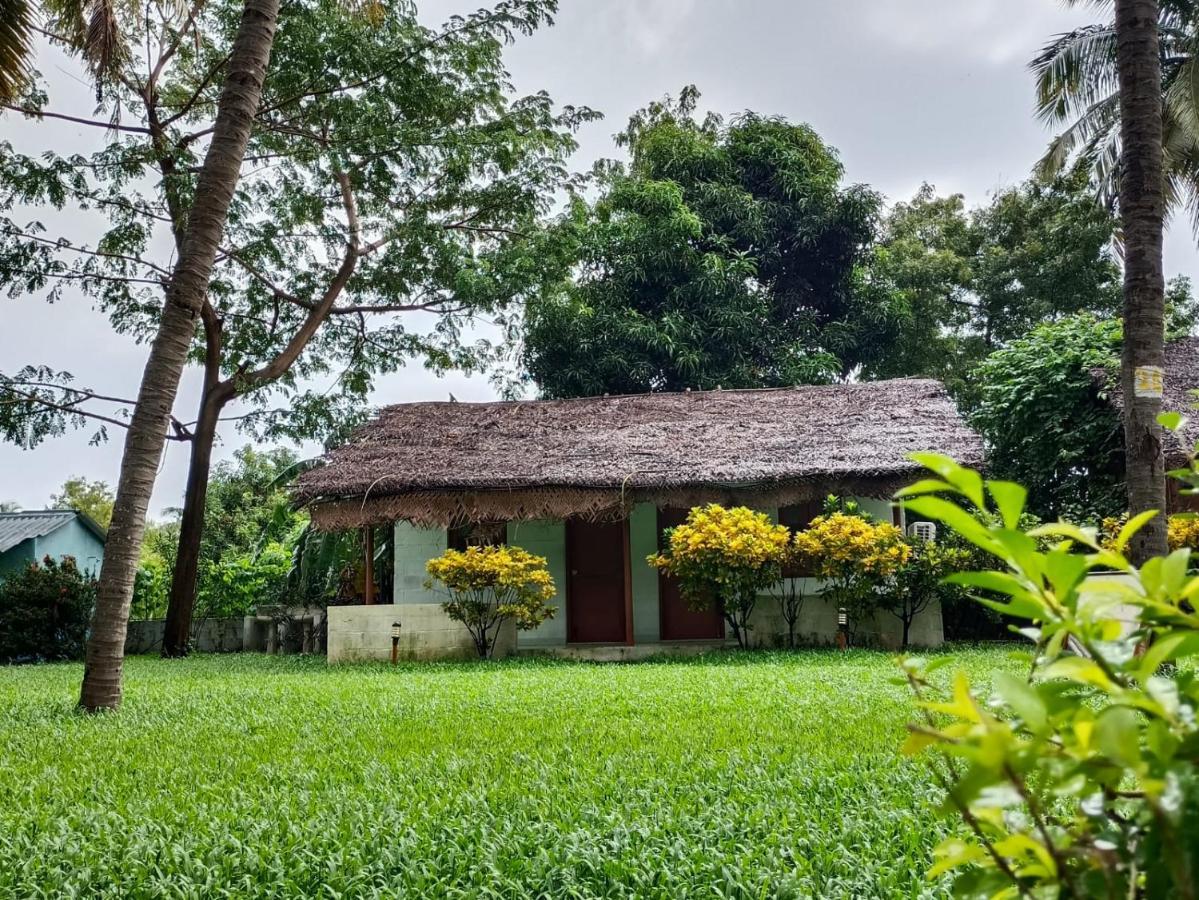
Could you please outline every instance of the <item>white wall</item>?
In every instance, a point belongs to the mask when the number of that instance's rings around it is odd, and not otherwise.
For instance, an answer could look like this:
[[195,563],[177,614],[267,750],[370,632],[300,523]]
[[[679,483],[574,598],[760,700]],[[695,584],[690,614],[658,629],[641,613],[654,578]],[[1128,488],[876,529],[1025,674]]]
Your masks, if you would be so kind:
[[443,554],[447,547],[447,531],[443,528],[421,528],[406,522],[397,522],[394,527],[394,603],[399,604],[418,604],[441,603],[446,599],[442,592],[424,588],[424,582],[427,577],[426,568],[427,561]]
[[[453,658],[477,658],[477,652],[467,629],[460,623],[448,618],[439,604],[407,603],[330,607],[328,611],[328,659],[329,663],[390,660],[391,650],[391,631],[394,621],[401,624],[399,652],[400,659],[427,660]],[[507,655],[515,649],[515,629],[509,621],[502,627],[493,652],[496,658]]]
[[536,520],[507,523],[507,540],[509,545],[521,547],[529,552],[547,558],[547,567],[556,587],[556,596],[548,603],[556,608],[555,616],[532,630],[519,632],[517,640],[520,647],[558,646],[566,644],[566,620],[565,597],[566,580],[565,523],[561,521]]

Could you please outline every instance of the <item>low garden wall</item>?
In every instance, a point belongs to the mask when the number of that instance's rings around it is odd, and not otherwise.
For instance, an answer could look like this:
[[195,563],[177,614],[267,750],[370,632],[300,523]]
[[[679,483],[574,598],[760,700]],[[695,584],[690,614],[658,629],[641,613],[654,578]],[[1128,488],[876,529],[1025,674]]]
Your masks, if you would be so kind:
[[[212,653],[239,652],[245,648],[245,618],[240,616],[228,618],[212,618],[200,620],[193,626],[193,643],[195,651]],[[126,639],[125,654],[138,654],[155,653],[161,650],[165,628],[165,620],[134,620],[129,622]]]
[[[402,627],[398,654],[402,660],[419,660],[458,658],[475,658],[477,654],[474,644],[465,626],[447,617],[440,604],[404,603],[329,607],[328,612],[328,661],[332,663],[391,659],[391,626],[398,621]],[[506,622],[493,649],[496,658],[511,654],[516,648],[516,634],[512,622]]]
[[[807,597],[801,610],[796,629],[796,643],[800,646],[825,646],[835,644],[837,636],[837,606],[818,595]],[[787,645],[788,631],[777,596],[761,596],[751,618],[750,644],[757,647],[782,647]],[[859,624],[852,639],[855,645],[898,650],[902,642],[902,624],[896,616],[881,611],[875,613],[873,619]],[[909,635],[909,645],[920,647],[935,647],[944,643],[944,632],[940,604],[934,602],[913,620]]]

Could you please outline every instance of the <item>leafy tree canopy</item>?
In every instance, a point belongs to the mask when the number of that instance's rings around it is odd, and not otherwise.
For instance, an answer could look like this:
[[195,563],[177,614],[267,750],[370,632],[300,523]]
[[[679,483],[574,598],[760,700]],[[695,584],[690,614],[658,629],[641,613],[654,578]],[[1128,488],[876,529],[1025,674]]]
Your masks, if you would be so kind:
[[1030,486],[1030,511],[1046,520],[1067,516],[1076,522],[1097,521],[1124,509],[1122,429],[1118,413],[1101,399],[1093,370],[1099,367],[1119,367],[1120,322],[1084,314],[1038,326],[1028,335],[985,359],[975,372],[977,402],[969,418],[988,444],[991,474],[1000,479],[1011,480]]
[[843,168],[837,156],[810,127],[748,112],[726,121],[710,113],[701,123],[694,116],[698,92],[691,87],[634,115],[618,142],[629,147],[630,163],[603,162],[595,168],[600,197],[592,204],[578,198],[556,227],[578,262],[554,289],[535,295],[527,304],[522,362],[544,395],[554,397],[718,387],[750,387],[828,381],[851,370],[873,354],[872,342],[885,325],[886,312],[855,290],[855,275],[873,234],[881,198],[867,187],[842,185]]
[[[573,129],[594,114],[585,109],[557,108],[546,94],[514,95],[503,63],[504,44],[549,22],[555,0],[507,0],[432,30],[420,23],[412,3],[378,6],[363,18],[333,0],[301,0],[282,9],[261,109],[258,113],[192,353],[221,403],[236,396],[257,409],[238,423],[253,432],[303,438],[328,434],[359,413],[375,376],[414,359],[436,369],[485,365],[495,348],[464,339],[476,315],[496,316],[539,282],[541,253],[530,251],[530,233],[556,193],[572,180],[565,163],[574,148]],[[213,124],[213,76],[223,68],[243,4],[225,0],[199,6],[195,41],[154,34],[175,52],[149,85],[132,57],[127,75],[105,95],[101,112],[122,113],[98,152],[66,157],[51,144],[28,156],[0,143],[0,280],[14,299],[41,294],[54,301],[71,284],[93,300],[119,331],[144,340],[156,332],[166,280],[191,200],[200,158]],[[87,421],[105,428],[127,422],[130,401],[82,387],[70,375],[35,364],[0,374],[0,433],[26,446]],[[49,230],[38,211],[50,208],[104,217],[95,240]],[[36,81],[21,100],[29,116],[59,114]],[[175,421],[171,437],[188,440],[195,422]]]
[[[897,204],[886,217],[879,242],[872,252],[865,289],[881,296],[897,322],[897,333],[864,368],[869,377],[924,375],[940,378],[959,391],[966,372],[989,352],[1025,335],[1039,323],[1086,311],[1105,318],[1117,315],[1121,304],[1121,271],[1113,246],[1118,224],[1111,214],[1095,203],[1084,172],[1078,171],[1049,182],[1032,181],[998,192],[987,205],[968,211],[961,195],[940,197],[926,184],[910,202]],[[1189,292],[1184,282],[1174,283],[1174,294]]]
[[51,507],[57,509],[73,509],[84,513],[104,528],[107,528],[112,517],[115,494],[107,482],[77,476],[66,480],[59,492],[51,496]]

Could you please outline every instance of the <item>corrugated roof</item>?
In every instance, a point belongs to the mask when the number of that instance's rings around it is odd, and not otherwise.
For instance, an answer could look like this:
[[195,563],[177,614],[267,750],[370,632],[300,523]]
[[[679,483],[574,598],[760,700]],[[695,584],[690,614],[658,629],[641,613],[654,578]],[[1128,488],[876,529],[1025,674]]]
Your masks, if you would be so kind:
[[5,552],[28,539],[44,536],[64,526],[79,514],[72,510],[47,510],[45,511],[23,511],[7,513],[0,513],[0,552]]

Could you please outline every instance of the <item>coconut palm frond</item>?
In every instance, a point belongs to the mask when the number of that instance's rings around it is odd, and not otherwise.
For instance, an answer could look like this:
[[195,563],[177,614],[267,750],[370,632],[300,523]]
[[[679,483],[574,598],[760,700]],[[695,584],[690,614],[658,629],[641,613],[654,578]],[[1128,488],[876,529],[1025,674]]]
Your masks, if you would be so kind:
[[[1106,23],[1082,27],[1053,38],[1029,65],[1036,76],[1036,109],[1041,120],[1063,127],[1037,165],[1038,175],[1057,175],[1073,165],[1088,166],[1099,202],[1113,209],[1117,204],[1121,142],[1115,27],[1110,17]],[[1164,128],[1163,161],[1167,177],[1167,211],[1187,209],[1199,232],[1199,13],[1199,0],[1161,0],[1159,11]],[[1112,0],[1089,3],[1085,0],[1066,0],[1072,6],[1090,5],[1112,13]]]
[[98,81],[103,80],[115,71],[123,56],[124,47],[114,0],[91,0],[88,11],[85,38],[81,51]]
[[1100,148],[1114,142],[1118,148],[1119,138],[1119,102],[1118,95],[1113,94],[1098,101],[1081,114],[1064,130],[1052,140],[1046,152],[1036,165],[1036,173],[1042,177],[1054,177],[1067,169],[1076,155],[1098,155]]
[[126,55],[126,49],[117,0],[43,0],[43,7],[51,14],[54,31],[65,39],[73,50],[83,58],[98,85],[113,79]]
[[1036,109],[1038,117],[1049,122],[1064,122],[1118,90],[1115,64],[1116,42],[1114,26],[1109,24],[1083,27],[1058,36],[1033,59],[1030,66],[1036,77]]
[[0,101],[11,101],[18,93],[28,76],[32,48],[32,36],[35,23],[35,14],[30,0],[0,0]]

